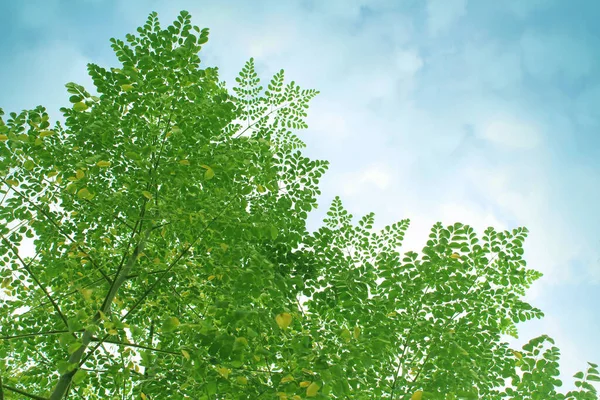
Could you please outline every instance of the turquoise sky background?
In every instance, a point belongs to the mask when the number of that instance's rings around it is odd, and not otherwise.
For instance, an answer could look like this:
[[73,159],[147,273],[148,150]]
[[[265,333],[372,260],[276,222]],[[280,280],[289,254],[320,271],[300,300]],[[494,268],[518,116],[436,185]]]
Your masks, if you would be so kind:
[[108,39],[134,32],[151,11],[157,11],[165,27],[182,8],[191,12],[195,24],[211,29],[211,38],[200,56],[205,64],[220,67],[222,78],[230,83],[247,59],[254,56],[261,76],[266,80],[280,68],[303,87],[321,90],[310,111],[309,128],[300,135],[308,144],[307,154],[332,162],[322,185],[321,207],[310,219],[315,228],[332,198],[339,194],[355,216],[374,210],[381,226],[406,217],[413,221],[404,248],[420,250],[434,221],[469,223],[481,232],[489,225],[501,229],[525,226],[531,231],[524,253],[529,266],[546,274],[528,294],[528,300],[546,312],[545,319],[521,325],[519,344],[544,332],[554,337],[562,351],[562,370],[566,378],[586,366],[585,361],[600,362],[600,73],[600,2],[592,0],[330,0],[270,1],[0,0],[0,107],[12,112],[42,104],[57,118],[59,106],[68,104],[64,83],[74,81],[92,89],[85,67],[87,62],[116,66]]

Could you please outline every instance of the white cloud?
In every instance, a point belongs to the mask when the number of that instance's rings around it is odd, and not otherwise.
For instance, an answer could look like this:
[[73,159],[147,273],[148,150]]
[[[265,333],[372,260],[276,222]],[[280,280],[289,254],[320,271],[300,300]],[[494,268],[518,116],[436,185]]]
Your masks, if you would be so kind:
[[483,127],[482,134],[484,138],[494,143],[510,147],[524,149],[529,149],[537,147],[541,141],[541,135],[537,127],[532,124],[521,121],[511,117],[500,117],[489,120]]
[[[528,31],[519,42],[490,39],[487,35],[475,36],[469,44],[458,43],[452,48],[430,39],[441,38],[468,17],[466,0],[428,0],[426,28],[431,36],[421,48],[420,18],[390,10],[393,0],[371,2],[364,0],[313,2],[311,10],[305,10],[296,2],[269,2],[255,10],[250,3],[238,2],[234,7],[224,7],[218,3],[202,4],[192,0],[157,3],[121,1],[119,14],[133,19],[128,28],[132,32],[155,6],[165,27],[181,8],[192,12],[194,23],[211,28],[211,39],[200,55],[204,63],[217,66],[229,83],[249,57],[254,56],[262,79],[284,67],[287,76],[305,87],[314,87],[322,92],[309,111],[309,131],[299,133],[308,144],[307,154],[331,160],[331,168],[321,184],[326,200],[338,193],[352,213],[378,212],[378,225],[409,217],[412,222],[403,248],[420,251],[434,222],[449,224],[458,221],[469,224],[481,234],[488,225],[500,229],[527,226],[530,230],[525,255],[530,267],[546,272],[545,279],[528,294],[529,300],[560,288],[559,284],[575,279],[568,267],[572,259],[582,259],[591,246],[586,235],[593,229],[592,217],[574,217],[578,210],[592,210],[599,193],[585,186],[594,186],[593,170],[571,170],[561,164],[558,171],[551,171],[546,145],[556,139],[556,127],[545,121],[552,111],[544,100],[534,107],[525,100],[529,94],[521,84],[528,74],[543,80],[565,77],[572,79],[588,76],[596,63],[585,45],[565,36]],[[38,51],[27,51],[12,61],[10,67],[32,78],[20,95],[10,96],[22,104],[54,104],[56,93],[65,93],[62,85],[71,79],[86,84],[85,60],[76,49],[62,42]],[[597,104],[600,97],[599,87],[589,87],[573,105],[577,121],[588,126],[598,126]],[[523,18],[544,6],[545,0],[509,0],[510,11]],[[581,366],[582,345],[576,343],[569,351]],[[474,135],[465,135],[465,125],[473,126]],[[362,7],[386,12],[364,13]],[[322,201],[319,213],[329,205]]]
[[46,42],[42,47],[29,49],[17,54],[12,58],[5,59],[3,67],[8,71],[17,71],[20,76],[27,77],[26,81],[18,87],[8,80],[13,78],[8,74],[2,73],[2,80],[8,81],[1,86],[9,88],[13,88],[14,92],[9,93],[11,102],[8,106],[13,110],[29,109],[39,105],[47,107],[53,117],[58,117],[58,109],[69,104],[67,100],[68,94],[64,86],[67,82],[72,81],[83,85],[93,93],[94,87],[91,80],[87,73],[87,63],[91,61],[83,56],[77,48],[70,44],[60,41]]
[[556,0],[505,0],[505,6],[513,13],[522,19],[526,18],[536,11],[540,9],[547,8],[552,6],[557,3]]
[[587,88],[578,96],[575,102],[575,120],[581,125],[585,127],[590,127],[596,129],[600,128],[600,85],[596,85]]
[[513,88],[521,84],[523,74],[521,64],[521,55],[514,48],[489,41],[483,43],[474,40],[474,41],[465,45],[463,54],[466,67],[467,79],[480,85],[487,91],[490,89],[495,90],[504,90]]
[[389,186],[392,179],[392,175],[388,167],[384,165],[371,165],[360,172],[349,175],[343,179],[343,191],[344,195],[350,196],[362,191],[368,191],[373,193],[373,189],[377,189],[380,191],[385,191]]
[[423,61],[419,55],[416,51],[403,50],[399,50],[394,54],[395,62],[395,70],[403,77],[412,77],[421,69],[423,65]]
[[587,46],[584,40],[578,39],[558,33],[540,32],[530,31],[525,33],[521,39],[520,43],[524,65],[528,72],[535,77],[544,80],[548,80],[556,78],[578,79],[587,76],[597,62],[594,59],[594,55],[592,49]]
[[435,36],[447,30],[461,18],[466,14],[467,0],[427,0],[428,28],[431,35]]

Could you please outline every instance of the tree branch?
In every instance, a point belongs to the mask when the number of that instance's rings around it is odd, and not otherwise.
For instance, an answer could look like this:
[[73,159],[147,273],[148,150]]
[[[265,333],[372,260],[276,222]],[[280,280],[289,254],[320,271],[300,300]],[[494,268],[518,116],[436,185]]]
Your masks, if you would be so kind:
[[134,343],[127,343],[116,340],[92,337],[91,341],[96,342],[110,343],[122,346],[138,348],[155,352],[179,356],[182,356],[182,354],[178,352],[167,350],[154,348],[149,346],[142,345]]
[[[31,394],[17,388],[11,386],[5,385],[3,385],[4,388],[15,393],[17,393],[28,398],[36,400],[48,400],[47,398]],[[4,397],[0,397],[1,400]],[[0,394],[2,393],[1,391]]]
[[40,336],[47,336],[60,334],[64,333],[68,333],[71,331],[67,330],[55,330],[51,331],[34,333],[29,333],[17,335],[8,336],[4,336],[0,337],[0,340],[9,340],[22,338]]
[[[135,248],[128,261],[115,278],[111,287],[100,310],[95,315],[93,321],[95,323],[99,321],[102,313],[107,314],[110,312],[110,308],[119,288],[126,279],[131,269],[137,260],[139,255],[143,250],[147,239],[151,230],[148,229],[138,243]],[[49,400],[57,400],[62,399],[69,387],[73,376],[77,370],[77,368],[66,373],[62,374]],[[81,338],[81,347],[70,356],[68,362],[71,364],[81,365],[83,354],[91,341],[93,334],[91,330],[85,330]],[[85,361],[87,357],[83,359]]]
[[[15,193],[20,197],[25,200],[48,219],[48,220],[58,231],[61,234],[72,242],[78,243],[68,235],[60,226],[46,211],[36,204],[30,199],[12,186],[7,183],[5,179],[0,178],[0,180],[5,184]],[[93,259],[87,255],[94,266],[109,283],[111,281],[101,267],[97,265]],[[87,253],[77,244],[77,248],[82,252]]]
[[38,279],[31,269],[30,266],[33,262],[39,253],[37,253],[31,261],[27,263],[21,258],[17,250],[14,249],[14,245],[7,240],[4,236],[0,234],[2,241],[8,246],[30,276],[32,279],[48,299],[51,303],[53,307],[67,328],[68,330],[68,322],[65,316],[60,309],[60,308],[51,295],[47,292],[45,288]]

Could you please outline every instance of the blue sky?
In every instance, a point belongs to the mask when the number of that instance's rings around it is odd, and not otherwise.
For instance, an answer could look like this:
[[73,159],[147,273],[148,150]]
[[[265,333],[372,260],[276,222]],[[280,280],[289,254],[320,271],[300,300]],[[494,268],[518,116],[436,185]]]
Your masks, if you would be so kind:
[[155,10],[166,26],[182,8],[191,12],[195,24],[211,29],[211,38],[200,56],[207,65],[220,67],[222,78],[230,83],[247,59],[253,56],[264,80],[280,69],[303,87],[321,90],[310,111],[309,127],[301,136],[308,144],[307,154],[332,162],[322,185],[321,207],[310,219],[315,228],[333,196],[340,194],[345,204],[356,216],[374,210],[381,226],[406,217],[413,221],[404,248],[420,250],[434,221],[468,223],[482,232],[487,225],[502,229],[525,226],[531,231],[524,253],[529,266],[546,274],[529,292],[528,299],[546,312],[546,319],[521,325],[521,343],[542,332],[552,335],[562,351],[562,370],[567,377],[590,361],[600,362],[600,213],[600,23],[600,2],[589,0],[394,0],[204,1],[78,0],[0,0],[0,106],[9,112],[44,104],[58,118],[58,108],[68,103],[64,83],[72,80],[92,89],[85,64],[117,65],[107,39],[131,33]]

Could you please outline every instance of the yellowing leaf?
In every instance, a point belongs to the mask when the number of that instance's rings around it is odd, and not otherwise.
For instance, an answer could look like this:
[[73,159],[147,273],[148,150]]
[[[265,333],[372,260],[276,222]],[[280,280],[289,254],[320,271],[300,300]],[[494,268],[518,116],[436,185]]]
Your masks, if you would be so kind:
[[117,330],[113,329],[109,329],[111,330],[108,330],[108,333],[111,335],[116,335],[118,334]]
[[358,339],[360,335],[361,330],[360,329],[359,327],[354,327],[353,334],[354,339]]
[[182,349],[181,352],[184,357],[188,360],[190,360],[190,356],[188,351],[187,353],[187,351]]
[[263,186],[259,184],[258,186],[257,184],[257,191],[260,193],[264,193],[266,190]]
[[210,275],[207,279],[210,281],[214,280],[215,279],[215,275]]
[[303,388],[310,386],[311,382],[307,381],[303,381],[299,383],[299,386]]
[[411,400],[421,400],[423,395],[423,391],[419,390],[418,390],[411,396]]
[[3,134],[0,134],[0,142],[3,142],[8,140],[8,136]]
[[190,164],[189,160],[185,159],[184,160],[180,160],[179,163],[179,164],[184,165],[190,165]]
[[293,381],[294,381],[294,377],[290,375],[288,375],[284,377],[280,380],[280,383],[287,383]]
[[309,397],[315,397],[320,388],[320,387],[317,383],[313,382],[307,387],[306,394],[306,396]]
[[89,199],[93,198],[93,196],[89,191],[87,188],[81,188],[77,193],[77,195],[79,198],[86,199],[90,200]]
[[133,89],[135,87],[131,84],[122,84],[121,87],[122,90],[125,91],[129,91]]
[[18,186],[19,184],[20,183],[16,180],[12,179],[6,179],[6,183],[7,183],[12,186]]
[[150,200],[153,198],[152,194],[150,192],[146,191],[142,191],[143,196]]
[[292,321],[292,316],[288,313],[282,313],[278,315],[277,315],[275,319],[278,326],[282,329],[286,329],[291,325]]
[[456,253],[453,253],[450,257],[450,258],[455,259],[460,259],[460,255]]
[[214,170],[210,168],[205,171],[204,178],[208,180],[212,179],[215,175]]
[[520,352],[512,350],[513,355],[518,359],[521,360],[523,356],[522,355]]
[[238,376],[236,379],[237,383],[242,385],[246,385],[248,382],[247,378],[243,376]]
[[26,160],[23,165],[23,166],[26,170],[31,171],[34,167],[35,165],[33,161],[31,160]]
[[299,395],[295,395],[290,399],[295,400],[301,400],[301,397]]
[[109,161],[105,161],[101,160],[102,161],[98,161],[96,165],[99,167],[110,167],[111,163]]
[[83,102],[78,102],[74,104],[73,107],[74,110],[79,112],[84,111],[88,109],[88,106]]
[[231,370],[225,367],[219,367],[218,366],[217,371],[223,378],[227,379],[229,375],[231,372]]
[[77,170],[76,173],[76,177],[78,180],[83,178],[85,175],[84,171],[80,170]]
[[351,334],[349,330],[346,328],[344,328],[341,333],[340,336],[347,342],[349,342],[351,338]]
[[147,400],[147,396],[142,392],[141,391],[140,396],[142,400]]
[[93,290],[91,289],[82,289],[81,292],[82,295],[86,301],[89,301],[91,298],[91,294],[92,296]]
[[40,132],[39,137],[42,138],[50,136],[54,134],[54,131],[49,130],[45,130]]

